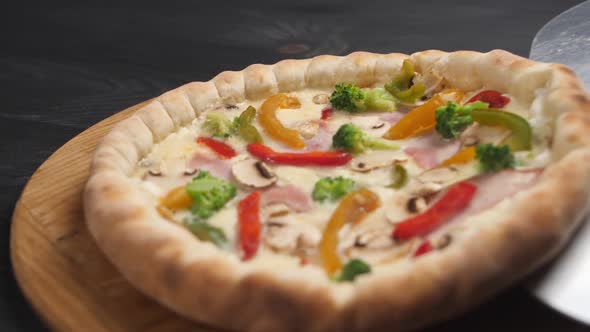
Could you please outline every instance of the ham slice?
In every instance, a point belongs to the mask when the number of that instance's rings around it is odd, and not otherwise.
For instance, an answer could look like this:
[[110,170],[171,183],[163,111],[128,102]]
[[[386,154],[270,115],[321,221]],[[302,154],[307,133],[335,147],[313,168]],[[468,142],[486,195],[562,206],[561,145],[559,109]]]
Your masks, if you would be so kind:
[[311,138],[305,141],[306,148],[304,150],[309,151],[327,150],[331,147],[332,143],[332,137],[334,133],[330,130],[328,125],[326,121],[319,121],[319,129],[317,133]]
[[288,206],[292,209],[298,212],[303,212],[311,210],[313,203],[309,195],[295,186],[291,185],[286,185],[288,186],[274,187],[263,192],[262,201],[262,205],[266,205],[274,203],[282,203]]
[[404,152],[413,158],[416,163],[423,169],[429,169],[434,167],[457,153],[460,147],[460,142],[457,140],[449,141],[443,140],[437,133],[433,132],[432,133],[416,137],[408,140],[407,145]]
[[392,125],[398,122],[405,114],[400,112],[386,112],[388,113],[384,113],[379,116],[379,120],[388,123]]
[[470,217],[492,208],[505,199],[512,197],[518,193],[531,188],[537,183],[543,170],[539,169],[522,171],[508,170],[481,176],[467,181],[477,185],[477,191],[467,208],[454,217],[430,235],[435,237],[445,233],[448,229]]
[[198,152],[187,162],[187,167],[190,168],[200,170],[204,170],[208,171],[214,176],[228,181],[231,177],[231,163],[227,160],[219,159],[212,155]]

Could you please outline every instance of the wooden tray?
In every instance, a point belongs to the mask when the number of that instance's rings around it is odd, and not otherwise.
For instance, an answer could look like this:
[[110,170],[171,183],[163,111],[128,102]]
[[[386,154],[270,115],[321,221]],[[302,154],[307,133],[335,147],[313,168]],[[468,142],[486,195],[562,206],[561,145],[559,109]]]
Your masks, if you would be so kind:
[[93,126],[68,142],[57,151],[37,169],[23,191],[14,211],[11,232],[11,257],[16,277],[25,295],[53,331],[60,332],[73,331],[96,332],[125,332],[188,331],[211,332],[215,331],[186,320],[136,291],[106,259],[94,242],[85,225],[82,207],[82,190],[89,174],[90,159],[98,141],[116,122],[130,116],[141,104],[125,110]]

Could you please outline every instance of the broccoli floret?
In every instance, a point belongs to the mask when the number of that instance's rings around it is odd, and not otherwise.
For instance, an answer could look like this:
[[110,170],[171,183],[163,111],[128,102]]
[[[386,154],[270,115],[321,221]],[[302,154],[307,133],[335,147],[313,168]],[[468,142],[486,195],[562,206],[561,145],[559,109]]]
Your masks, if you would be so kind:
[[393,150],[399,149],[398,145],[390,141],[384,139],[371,137],[364,133],[357,127],[351,124],[343,124],[333,136],[333,148],[346,150],[352,153],[361,153],[368,149]]
[[340,83],[335,86],[335,90],[330,97],[330,102],[334,108],[347,111],[353,113],[359,113],[367,110],[384,111],[396,111],[396,100],[389,92],[382,88],[362,89],[354,84],[346,83]]
[[204,130],[211,134],[212,136],[222,138],[227,138],[234,134],[238,127],[238,121],[235,117],[233,121],[222,114],[217,112],[213,112],[206,115],[206,119],[202,126]]
[[358,259],[353,259],[343,266],[341,274],[334,279],[339,282],[348,281],[352,281],[356,279],[359,275],[369,273],[371,272],[371,267],[367,263],[362,260]]
[[332,201],[336,201],[344,196],[348,193],[356,189],[356,184],[352,179],[341,177],[343,176],[339,176],[334,178],[328,177],[323,178],[316,182],[312,194],[312,198],[316,201],[322,202],[328,199]]
[[471,124],[473,120],[470,113],[475,109],[488,109],[489,104],[482,102],[476,102],[464,105],[459,105],[449,101],[447,105],[439,107],[435,112],[436,125],[435,127],[438,133],[443,137],[449,139],[456,138],[465,127]]
[[190,182],[186,184],[186,188],[188,195],[193,199],[192,214],[196,217],[203,219],[208,218],[221,208],[236,195],[236,187],[227,181],[214,177],[207,171],[200,171],[198,175]]
[[499,146],[495,146],[491,144],[484,144],[476,146],[476,158],[479,162],[479,167],[482,172],[493,172],[505,169],[511,169],[515,167],[515,159],[508,145]]

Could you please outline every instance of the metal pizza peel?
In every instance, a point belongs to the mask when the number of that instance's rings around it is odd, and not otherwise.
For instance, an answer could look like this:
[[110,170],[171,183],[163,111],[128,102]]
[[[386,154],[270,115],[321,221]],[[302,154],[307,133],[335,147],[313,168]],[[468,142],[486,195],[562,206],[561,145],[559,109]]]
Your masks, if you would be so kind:
[[[590,216],[586,216],[587,222],[576,233],[570,244],[562,252],[531,284],[530,288],[535,296],[554,309],[576,320],[590,325]],[[565,64],[574,70],[584,82],[586,89],[590,90],[590,1],[585,1],[554,18],[539,31],[533,41],[530,54],[531,60],[546,62],[555,62]]]

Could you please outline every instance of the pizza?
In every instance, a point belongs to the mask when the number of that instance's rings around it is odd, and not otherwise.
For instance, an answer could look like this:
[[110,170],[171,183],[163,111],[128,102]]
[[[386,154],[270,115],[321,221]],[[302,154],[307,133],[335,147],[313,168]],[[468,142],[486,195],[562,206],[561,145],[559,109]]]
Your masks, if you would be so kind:
[[483,53],[463,51],[449,53],[431,50],[407,55],[358,52],[344,57],[326,55],[304,60],[285,60],[273,65],[253,65],[239,72],[223,72],[208,82],[193,82],[155,98],[107,134],[97,147],[83,197],[87,225],[100,248],[132,285],[183,316],[231,330],[262,331],[399,331],[419,328],[464,312],[520,279],[555,255],[573,233],[588,205],[590,184],[590,99],[571,70],[561,65],[534,62],[500,50]]

